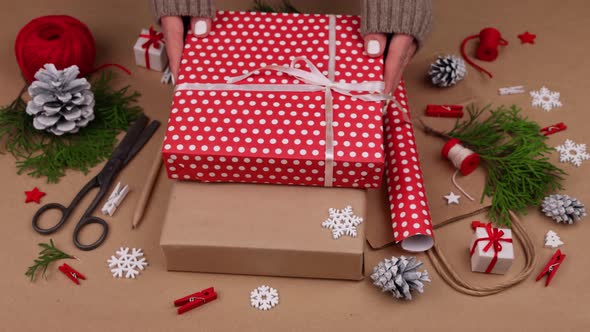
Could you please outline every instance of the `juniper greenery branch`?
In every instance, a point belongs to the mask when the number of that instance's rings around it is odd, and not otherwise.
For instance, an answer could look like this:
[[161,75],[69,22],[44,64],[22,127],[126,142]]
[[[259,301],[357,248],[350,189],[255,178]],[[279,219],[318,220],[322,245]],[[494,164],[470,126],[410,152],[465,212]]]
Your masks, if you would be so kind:
[[486,183],[481,199],[487,196],[492,198],[492,206],[490,212],[490,219],[497,224],[509,226],[510,222],[509,210],[518,213],[526,213],[526,208],[530,206],[538,206],[548,193],[562,188],[561,181],[566,172],[549,162],[549,156],[554,149],[546,145],[546,137],[541,134],[539,125],[523,116],[520,109],[514,105],[510,107],[501,106],[495,109],[488,106],[479,109],[474,106],[468,107],[466,120],[457,120],[452,130],[445,132],[439,132],[423,124],[426,133],[443,138],[455,138],[460,140],[462,144],[479,154],[487,171]]
[[294,13],[300,13],[291,3],[289,0],[283,0],[281,5],[277,7],[274,7],[263,0],[254,0],[254,4],[253,9],[254,11],[265,12],[271,12]]
[[52,262],[63,259],[70,259],[75,257],[65,253],[55,247],[52,239],[50,239],[50,243],[41,243],[37,244],[43,249],[39,253],[39,257],[35,259],[33,264],[26,270],[25,276],[29,277],[33,282],[36,272],[41,269],[42,276],[45,277],[46,271],[48,267]]
[[128,86],[118,89],[112,88],[114,78],[111,72],[102,74],[92,82],[92,89],[95,96],[95,119],[77,133],[58,136],[35,129],[32,123],[32,119],[26,112],[26,103],[21,95],[8,106],[0,107],[0,138],[5,151],[15,156],[18,174],[25,173],[34,177],[46,177],[48,182],[55,183],[65,174],[66,170],[71,169],[87,173],[89,169],[108,158],[117,143],[116,137],[119,132],[127,129],[129,125],[137,116],[141,112],[141,108],[136,104],[139,96],[137,92],[131,92]]

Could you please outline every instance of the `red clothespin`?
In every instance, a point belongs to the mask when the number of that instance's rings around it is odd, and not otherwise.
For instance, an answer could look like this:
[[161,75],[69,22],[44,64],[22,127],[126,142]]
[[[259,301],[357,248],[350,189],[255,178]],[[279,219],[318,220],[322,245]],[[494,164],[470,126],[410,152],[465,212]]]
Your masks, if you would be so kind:
[[545,286],[548,286],[550,282],[556,273],[559,267],[565,259],[566,255],[561,253],[562,252],[558,249],[544,268],[541,273],[537,276],[536,281],[538,281],[545,276],[547,276],[547,278]]
[[428,116],[436,117],[440,117],[461,118],[463,115],[463,105],[427,105],[426,114]]
[[559,132],[563,131],[567,129],[567,126],[562,122],[555,124],[541,129],[540,131],[542,132],[544,136],[548,136],[556,133]]
[[471,224],[472,229],[474,230],[479,227],[486,227],[486,224],[479,221],[473,221]]
[[58,267],[58,269],[62,272],[75,283],[79,286],[79,279],[86,280],[85,276],[80,273],[68,265],[68,264],[65,263]]
[[180,299],[174,301],[174,305],[178,307],[178,313],[179,315],[205,304],[217,299],[217,294],[212,286],[206,289],[199,292],[194,293]]

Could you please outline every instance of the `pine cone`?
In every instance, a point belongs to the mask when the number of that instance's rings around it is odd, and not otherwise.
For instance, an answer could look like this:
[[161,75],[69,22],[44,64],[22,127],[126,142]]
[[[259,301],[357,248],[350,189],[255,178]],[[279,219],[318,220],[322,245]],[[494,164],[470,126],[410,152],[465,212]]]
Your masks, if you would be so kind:
[[573,224],[574,222],[579,220],[586,215],[584,204],[578,200],[567,195],[556,194],[545,197],[542,204],[542,210],[545,215],[552,218],[556,223],[562,223]]
[[93,109],[95,104],[94,95],[90,89],[90,83],[84,78],[76,78],[79,74],[79,68],[75,65],[60,71],[52,64],[47,64],[34,75],[36,79],[27,90],[33,99],[29,102],[26,109],[27,114],[34,116],[33,125],[37,130],[46,130],[58,136],[67,133],[77,133],[81,127],[85,127],[94,117]]
[[406,258],[402,255],[399,259],[395,257],[381,261],[373,270],[371,277],[374,285],[381,288],[383,292],[389,291],[397,298],[403,298],[406,300],[412,300],[411,291],[415,290],[422,294],[425,282],[430,282],[429,276],[427,271],[416,271],[423,263],[413,257]]
[[439,56],[435,62],[430,67],[428,74],[433,84],[442,87],[449,87],[456,84],[466,76],[466,68],[464,60],[459,57],[452,55],[445,56]]

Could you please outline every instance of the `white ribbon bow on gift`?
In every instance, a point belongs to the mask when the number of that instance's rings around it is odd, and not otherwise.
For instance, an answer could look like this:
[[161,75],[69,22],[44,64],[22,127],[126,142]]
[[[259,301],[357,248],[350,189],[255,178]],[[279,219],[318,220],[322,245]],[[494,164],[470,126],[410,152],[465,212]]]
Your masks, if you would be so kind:
[[[331,187],[333,180],[334,156],[333,104],[333,98],[332,91],[348,96],[366,101],[373,102],[392,100],[392,97],[383,94],[384,84],[382,81],[367,81],[359,83],[334,82],[327,77],[308,59],[302,56],[293,58],[290,66],[268,65],[242,75],[228,78],[226,83],[231,84],[237,83],[255,75],[259,75],[261,71],[270,70],[284,73],[300,80],[306,83],[305,85],[295,85],[296,91],[325,91],[325,120],[326,126],[324,186]],[[267,87],[270,91],[285,91],[282,85],[271,85]],[[298,68],[298,62],[302,62],[310,70],[306,71]],[[254,91],[260,91],[260,85],[255,85]],[[364,94],[355,94],[352,92],[361,92]]]
[[[384,86],[383,81],[367,81],[359,83],[334,82],[326,76],[308,59],[304,56],[293,58],[290,66],[268,65],[242,75],[228,78],[226,82],[229,84],[237,83],[255,75],[259,75],[261,71],[267,70],[271,70],[287,74],[308,84],[303,91],[319,91],[324,90],[329,94],[332,90],[341,94],[360,99],[364,101],[381,101],[393,99],[390,97],[382,94]],[[276,91],[286,91],[279,85],[270,85],[269,89]],[[298,68],[298,62],[303,62],[310,71],[306,71]],[[367,94],[354,94],[355,91]],[[298,89],[294,91],[302,91],[302,89]]]
[[[260,92],[264,91],[285,92],[310,92],[325,91],[325,116],[326,130],[324,187],[331,187],[333,183],[334,154],[333,103],[333,92],[370,102],[387,101],[383,111],[387,110],[388,102],[394,102],[399,109],[404,110],[392,96],[383,94],[384,85],[383,81],[368,81],[357,83],[336,82],[334,78],[335,74],[336,35],[336,17],[330,14],[329,33],[329,51],[328,76],[324,75],[310,60],[303,56],[293,58],[290,66],[268,65],[236,77],[229,77],[225,83],[184,83],[176,86],[176,91],[183,90],[194,90],[243,91]],[[267,70],[281,72],[300,80],[306,84],[235,84]],[[309,70],[302,70],[301,61]]]

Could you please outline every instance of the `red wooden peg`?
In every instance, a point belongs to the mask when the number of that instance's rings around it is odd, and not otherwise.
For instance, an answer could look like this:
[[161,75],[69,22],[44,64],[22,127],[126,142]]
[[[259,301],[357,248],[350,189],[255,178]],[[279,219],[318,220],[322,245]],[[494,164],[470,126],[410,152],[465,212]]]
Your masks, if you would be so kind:
[[78,285],[80,284],[79,281],[80,279],[85,280],[86,280],[85,276],[80,273],[68,265],[68,264],[65,263],[60,266],[57,268],[75,283]]
[[547,278],[545,286],[548,286],[558,269],[565,259],[566,255],[561,253],[562,252],[558,249],[552,257],[538,276],[537,275],[536,281],[538,281],[545,276],[547,276]]
[[548,136],[556,133],[559,132],[563,131],[567,129],[567,126],[562,122],[556,124],[546,127],[545,127],[540,130],[543,134],[544,136]]
[[194,293],[182,298],[178,299],[174,301],[174,306],[179,307],[177,311],[179,315],[203,305],[217,299],[217,294],[212,286],[211,287],[195,293]]
[[436,117],[440,117],[461,118],[463,115],[463,106],[459,105],[434,105],[430,104],[432,105],[427,105],[426,114],[428,116]]

